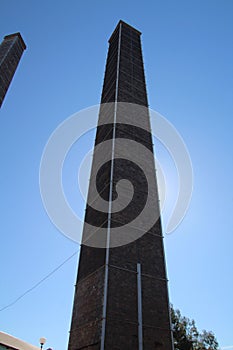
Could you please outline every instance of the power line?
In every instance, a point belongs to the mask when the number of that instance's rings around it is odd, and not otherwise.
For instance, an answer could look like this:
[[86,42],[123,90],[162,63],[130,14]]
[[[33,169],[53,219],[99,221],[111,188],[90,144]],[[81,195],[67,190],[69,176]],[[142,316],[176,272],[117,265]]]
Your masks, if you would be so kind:
[[15,304],[25,296],[35,289],[56,272],[64,265],[76,255],[79,251],[80,250],[77,250],[70,256],[59,265],[53,270],[38,282],[18,297],[12,302],[0,309],[0,312],[14,305]]

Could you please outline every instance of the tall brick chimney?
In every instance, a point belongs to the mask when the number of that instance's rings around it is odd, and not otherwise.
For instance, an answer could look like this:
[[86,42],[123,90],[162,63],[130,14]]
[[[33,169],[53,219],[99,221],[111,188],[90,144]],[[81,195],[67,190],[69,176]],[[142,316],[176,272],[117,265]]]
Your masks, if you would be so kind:
[[[74,301],[68,350],[88,349],[93,350],[154,350],[172,350],[173,346],[169,310],[169,304],[163,240],[151,133],[141,45],[141,32],[120,20],[110,39],[97,129],[87,205]],[[123,210],[117,211],[115,203],[120,189],[124,201],[129,193],[121,179],[128,179],[133,187],[132,199]],[[133,225],[149,201],[149,212],[145,218]],[[96,209],[103,199],[109,203],[107,212]],[[157,212],[157,218],[151,227],[146,227],[149,220]],[[104,152],[98,152],[97,148],[108,141]],[[138,159],[139,163],[146,164],[143,168],[136,165],[132,158]],[[93,195],[95,184],[101,198],[97,198]],[[103,164],[95,175],[95,169],[101,160]],[[149,170],[150,184],[144,172]],[[144,149],[148,157],[143,156],[140,149]],[[130,159],[125,159],[126,154],[131,154]],[[118,229],[119,236],[114,229]]]
[[27,48],[24,42],[20,33],[16,33],[5,36],[3,41],[0,46],[0,108],[2,104],[5,96],[13,77],[15,72],[24,50]]

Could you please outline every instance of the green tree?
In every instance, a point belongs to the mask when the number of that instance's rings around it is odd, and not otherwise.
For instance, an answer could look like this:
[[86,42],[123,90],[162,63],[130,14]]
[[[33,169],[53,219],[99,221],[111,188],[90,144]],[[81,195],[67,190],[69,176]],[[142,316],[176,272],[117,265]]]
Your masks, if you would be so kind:
[[201,332],[198,331],[194,320],[190,320],[189,318],[182,316],[180,311],[174,309],[171,304],[171,318],[173,330],[174,346],[175,350],[218,350],[219,346],[214,334],[205,330]]

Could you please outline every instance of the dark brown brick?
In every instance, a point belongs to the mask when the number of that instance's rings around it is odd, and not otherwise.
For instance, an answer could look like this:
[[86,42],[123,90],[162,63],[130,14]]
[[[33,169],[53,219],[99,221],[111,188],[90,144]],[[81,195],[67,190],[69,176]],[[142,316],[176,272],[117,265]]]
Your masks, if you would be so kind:
[[[109,249],[109,258],[107,267],[105,247],[98,248],[82,246],[81,250],[74,304],[69,345],[69,350],[94,349],[100,349],[101,343],[104,291],[104,284],[107,268],[108,272],[106,320],[104,350],[137,350],[139,345],[138,320],[138,283],[137,264],[141,263],[142,312],[143,350],[172,350],[172,344],[169,314],[169,305],[162,231],[159,212],[158,193],[155,174],[152,141],[149,118],[147,97],[141,47],[140,32],[121,21],[113,33],[109,41],[109,47],[101,103],[114,102],[131,102],[140,106],[125,109],[123,104],[118,104],[116,116],[116,122],[114,126],[114,105],[103,105],[100,110],[96,139],[96,147],[107,140],[112,140],[114,127],[115,129],[115,154],[120,158],[112,160],[108,158],[111,151],[112,142],[101,156],[104,163],[97,173],[97,178],[94,173],[99,155],[95,150],[94,154],[87,209],[83,235],[84,239],[92,232],[94,238],[98,238],[98,227],[104,227],[103,234],[107,234],[108,212],[102,213],[91,207],[90,201],[94,193],[93,189],[96,183],[100,196],[93,203],[98,204],[100,197],[109,200],[111,166],[113,161],[113,169],[112,196],[113,200],[118,198],[117,186],[122,178],[130,181],[134,189],[132,200],[127,207],[115,213],[111,213],[110,222],[110,243],[115,242],[119,237],[114,235],[113,228],[128,224],[121,233],[126,237],[130,234],[133,238],[130,243],[117,247]],[[134,227],[133,223],[143,209],[148,197],[148,182],[143,170],[130,160],[126,160],[119,156],[125,152],[125,148],[116,142],[120,139],[134,141],[144,147],[150,155],[147,160],[147,166],[150,171],[152,180],[150,184],[151,202],[150,212],[147,218],[156,213],[158,218],[145,233],[143,227]],[[116,95],[118,57],[120,58],[118,90]],[[127,188],[121,187],[125,197],[130,194]],[[118,47],[121,26],[121,35],[120,55],[118,56]],[[83,243],[94,243],[91,239]],[[87,223],[92,226],[87,229]]]
[[21,33],[15,33],[4,37],[4,39],[0,46],[0,108],[2,104],[5,96],[8,89],[17,67],[24,50],[26,49],[26,46],[20,34]]

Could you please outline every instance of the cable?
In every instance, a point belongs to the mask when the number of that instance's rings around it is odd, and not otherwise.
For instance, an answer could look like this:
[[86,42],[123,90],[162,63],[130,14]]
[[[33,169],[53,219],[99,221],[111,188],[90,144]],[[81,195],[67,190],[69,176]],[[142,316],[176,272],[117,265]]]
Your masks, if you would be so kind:
[[69,257],[65,260],[53,270],[38,282],[30,288],[27,290],[12,302],[0,309],[0,312],[12,306],[18,302],[20,300],[26,295],[35,289],[46,280],[50,277],[64,265],[80,251],[78,250],[77,250]]

